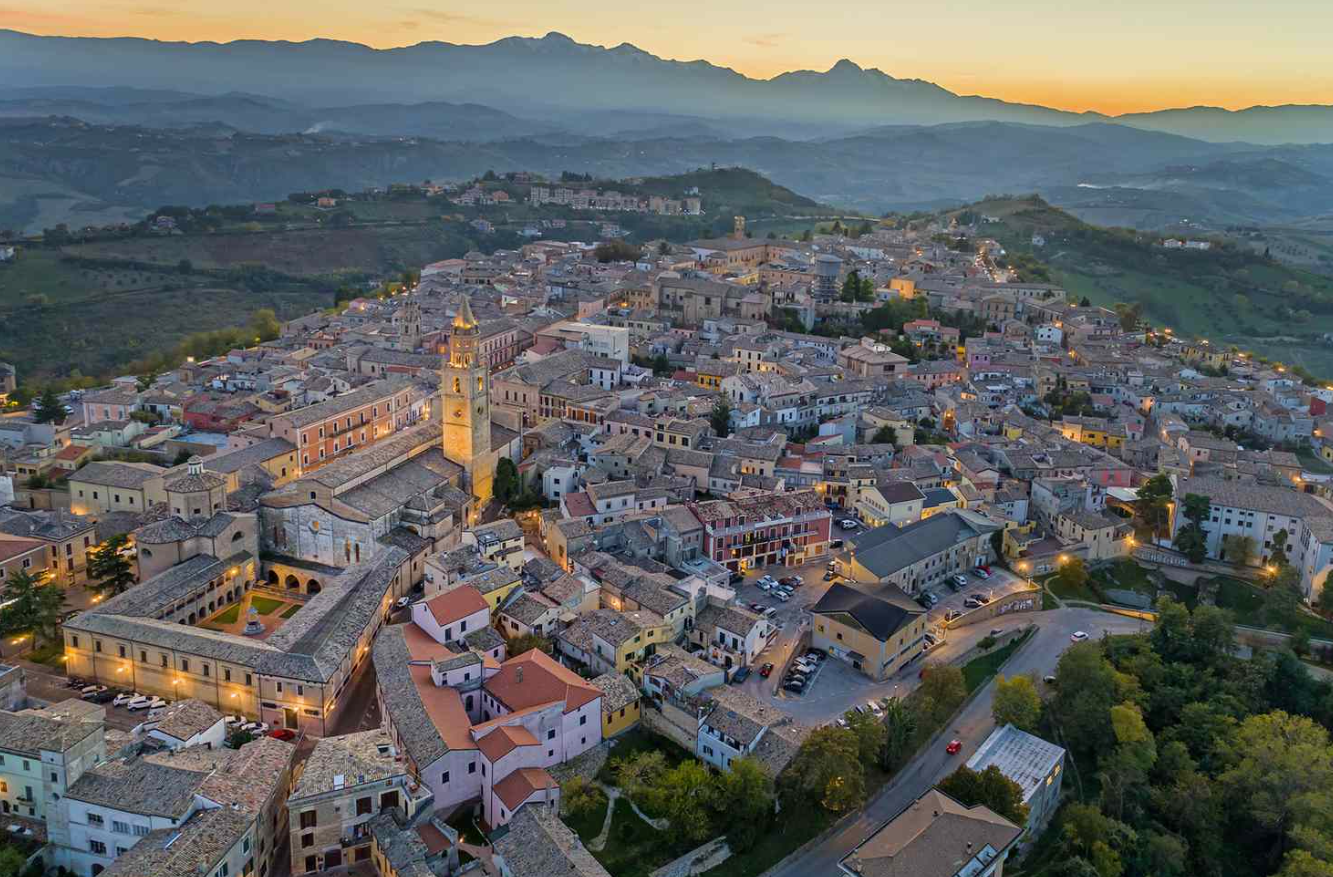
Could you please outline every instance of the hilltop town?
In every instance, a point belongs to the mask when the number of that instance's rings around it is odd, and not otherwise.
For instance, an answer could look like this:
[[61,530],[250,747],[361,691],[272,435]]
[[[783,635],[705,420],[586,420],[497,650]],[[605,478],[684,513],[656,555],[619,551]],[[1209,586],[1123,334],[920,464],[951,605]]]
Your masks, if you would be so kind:
[[[720,217],[731,233],[683,242],[634,239],[616,215],[700,216],[708,192],[657,194],[522,180],[439,193],[463,205],[520,199],[606,213],[597,241],[549,240],[535,219],[515,247],[436,261],[327,309],[279,322],[273,338],[61,396],[51,391],[0,416],[0,622],[13,645],[0,672],[0,805],[26,849],[81,876],[375,873],[384,877],[504,875],[711,874],[994,875],[1067,842],[1070,857],[1101,854],[1048,827],[1063,801],[1085,791],[1062,774],[1114,750],[1145,749],[1193,697],[1160,704],[1143,691],[1163,682],[1111,642],[1133,642],[1165,661],[1213,661],[1189,679],[1221,677],[1270,650],[1327,660],[1333,603],[1333,389],[1248,353],[1147,322],[1135,307],[1099,308],[1034,273],[976,223],[949,215],[813,229],[798,239],[753,235],[744,216]],[[1199,642],[1212,607],[1231,611],[1220,644],[1185,655],[1171,622]],[[1270,706],[1270,679],[1226,709],[1233,726]],[[1172,755],[1181,775],[1218,754],[1182,734]],[[959,792],[971,774],[997,776],[1014,801]],[[1008,707],[1010,684],[1034,701],[1027,715]],[[0,403],[22,376],[0,363]]]

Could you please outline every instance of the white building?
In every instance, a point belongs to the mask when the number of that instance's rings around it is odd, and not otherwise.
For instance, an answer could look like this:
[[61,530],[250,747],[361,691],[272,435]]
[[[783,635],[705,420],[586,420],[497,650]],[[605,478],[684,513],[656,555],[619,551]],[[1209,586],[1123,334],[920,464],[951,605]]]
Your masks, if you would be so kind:
[[1029,807],[1029,817],[1024,827],[1027,832],[1035,834],[1042,829],[1059,806],[1061,792],[1065,752],[1062,748],[1008,724],[994,730],[968,761],[966,766],[973,771],[982,772],[992,765],[998,767],[1003,774],[1022,788],[1023,803]]

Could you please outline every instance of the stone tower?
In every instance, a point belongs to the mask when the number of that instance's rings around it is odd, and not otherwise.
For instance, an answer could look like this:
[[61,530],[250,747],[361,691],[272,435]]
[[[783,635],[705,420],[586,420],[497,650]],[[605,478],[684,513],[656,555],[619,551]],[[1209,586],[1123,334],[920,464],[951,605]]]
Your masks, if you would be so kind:
[[443,371],[443,450],[445,457],[464,467],[468,486],[480,506],[491,500],[494,464],[490,446],[491,421],[489,407],[488,370],[478,351],[479,328],[468,301],[465,297],[452,325],[449,347],[449,361]]
[[408,301],[393,314],[392,323],[399,338],[400,345],[409,350],[415,350],[421,341],[422,333],[422,319],[420,305],[415,301]]
[[746,221],[744,216],[737,215],[733,217],[733,231],[732,235],[733,239],[740,240],[745,238]]

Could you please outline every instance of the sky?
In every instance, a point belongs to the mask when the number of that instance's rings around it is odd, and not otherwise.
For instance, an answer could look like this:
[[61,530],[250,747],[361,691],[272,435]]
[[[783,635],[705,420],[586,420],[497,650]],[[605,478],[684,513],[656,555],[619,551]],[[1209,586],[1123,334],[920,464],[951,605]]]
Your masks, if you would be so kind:
[[434,40],[476,44],[511,36],[540,36],[554,29],[581,42],[609,46],[627,42],[660,56],[680,60],[704,59],[760,79],[793,69],[826,70],[842,57],[900,78],[926,79],[953,91],[1077,111],[1092,110],[1111,114],[1200,105],[1237,109],[1260,104],[1333,103],[1333,56],[1326,47],[1333,28],[1333,2],[1325,0],[1189,0],[930,0],[839,0],[835,3],[799,0],[676,0],[669,4],[639,0],[523,0],[447,2],[436,0],[206,0],[0,0],[0,27],[46,35],[129,36],[188,41],[341,39],[383,48]]

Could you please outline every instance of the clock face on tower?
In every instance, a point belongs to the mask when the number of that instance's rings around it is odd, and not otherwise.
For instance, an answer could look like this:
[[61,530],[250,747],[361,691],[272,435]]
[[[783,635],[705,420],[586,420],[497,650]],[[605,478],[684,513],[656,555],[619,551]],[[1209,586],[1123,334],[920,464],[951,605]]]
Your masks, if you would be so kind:
[[456,408],[454,412],[455,417],[460,420],[463,416],[463,410],[460,408]]

